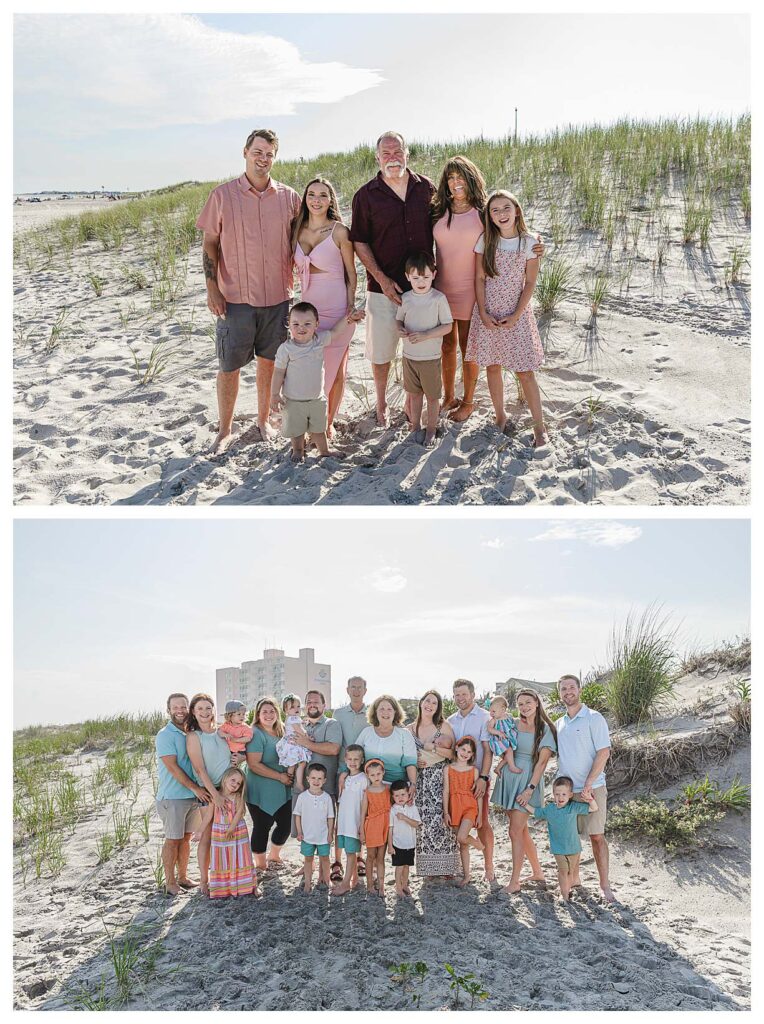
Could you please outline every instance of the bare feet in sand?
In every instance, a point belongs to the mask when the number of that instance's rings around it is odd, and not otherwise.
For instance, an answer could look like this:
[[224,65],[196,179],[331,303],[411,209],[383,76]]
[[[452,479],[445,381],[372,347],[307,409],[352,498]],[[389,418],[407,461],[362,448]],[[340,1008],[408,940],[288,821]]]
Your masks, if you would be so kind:
[[544,431],[534,433],[532,445],[534,449],[544,447],[550,444],[548,434]]
[[233,440],[233,436],[231,432],[224,433],[220,432],[217,436],[210,449],[210,455],[215,456],[223,454],[227,449]]
[[423,444],[426,449],[431,449],[435,447],[436,443],[436,436],[435,431],[426,431],[425,436]]
[[174,896],[178,895],[182,891],[178,885],[173,884],[171,885],[167,885],[164,887],[164,891],[167,895]]
[[268,442],[273,441],[277,436],[277,431],[271,426],[270,422],[266,420],[266,421],[262,423],[258,422],[258,427],[263,441]]
[[607,903],[612,903],[616,902],[615,897],[611,889],[607,886],[602,887],[602,891],[603,897]]
[[454,396],[449,397],[444,397],[440,407],[440,415],[448,414],[460,407],[462,403],[461,399]]
[[178,885],[183,889],[187,891],[196,888],[199,883],[187,878],[183,878],[178,880]]
[[450,412],[448,418],[455,422],[464,422],[471,416],[474,410],[474,403],[469,403],[461,402],[458,407]]
[[502,891],[510,895],[518,893],[521,891],[520,883],[511,884],[511,883],[503,887]]
[[385,428],[389,426],[389,415],[387,405],[382,407],[377,407],[375,414],[377,425],[380,427]]
[[306,457],[304,450],[292,450],[290,454],[290,460],[294,463],[298,464],[304,462]]
[[329,890],[332,895],[343,895],[356,889],[356,885],[350,885],[346,882],[343,882],[334,886]]
[[199,890],[202,896],[209,897],[210,893],[209,892],[209,887],[208,883],[200,883]]

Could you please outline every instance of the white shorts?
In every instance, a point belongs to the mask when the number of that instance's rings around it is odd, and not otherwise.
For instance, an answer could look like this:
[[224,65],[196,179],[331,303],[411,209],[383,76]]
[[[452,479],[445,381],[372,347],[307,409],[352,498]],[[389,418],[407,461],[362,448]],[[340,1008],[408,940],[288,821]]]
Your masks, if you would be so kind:
[[366,322],[366,357],[374,364],[382,364],[392,362],[397,354],[400,337],[398,333],[399,323],[395,316],[400,307],[382,293],[368,292],[366,306],[367,317]]

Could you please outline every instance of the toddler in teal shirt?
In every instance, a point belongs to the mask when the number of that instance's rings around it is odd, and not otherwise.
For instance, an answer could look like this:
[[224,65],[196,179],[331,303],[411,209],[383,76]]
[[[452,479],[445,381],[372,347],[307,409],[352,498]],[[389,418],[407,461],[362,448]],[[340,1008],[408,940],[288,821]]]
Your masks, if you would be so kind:
[[585,802],[573,799],[573,782],[568,776],[560,776],[554,781],[552,789],[554,802],[541,808],[529,808],[537,818],[546,820],[549,834],[550,848],[557,864],[560,887],[564,901],[570,899],[571,879],[578,875],[581,844],[578,832],[578,816],[596,812],[598,808],[593,796]]

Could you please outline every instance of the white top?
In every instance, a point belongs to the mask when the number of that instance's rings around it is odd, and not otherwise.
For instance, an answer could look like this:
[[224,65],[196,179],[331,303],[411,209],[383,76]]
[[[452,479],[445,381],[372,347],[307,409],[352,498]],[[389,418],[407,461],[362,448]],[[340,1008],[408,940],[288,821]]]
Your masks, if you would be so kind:
[[[405,292],[401,297],[401,304],[396,313],[396,320],[400,321],[408,331],[424,333],[438,326],[453,323],[453,319],[445,294],[431,287],[426,293]],[[440,358],[443,341],[442,337],[415,344],[403,337],[403,355],[412,360],[420,361]]]
[[471,736],[478,746],[478,760],[483,756],[479,746],[482,741],[487,741],[491,738],[487,730],[487,723],[490,718],[490,713],[485,709],[475,704],[466,716],[457,711],[446,719],[452,727],[457,742],[465,736]]
[[355,775],[348,775],[345,780],[342,794],[339,799],[337,819],[337,835],[358,839],[360,834],[361,814],[361,806],[364,794],[368,786],[368,778],[362,771]]
[[393,803],[390,813],[390,826],[392,833],[392,840],[393,846],[402,849],[413,849],[416,845],[417,830],[406,822],[402,821],[399,816],[402,814],[414,820],[421,822],[421,817],[415,804],[409,805],[401,805]]
[[292,813],[300,816],[304,842],[319,845],[328,843],[328,819],[334,818],[334,808],[332,799],[328,794],[323,792],[315,796],[308,790],[303,790],[298,796]]
[[[575,791],[579,792],[585,784],[597,751],[611,747],[609,730],[605,717],[583,704],[577,715],[571,719],[567,713],[556,721],[558,760],[558,775],[568,775],[573,781]],[[606,786],[604,769],[593,783],[594,787]]]
[[284,719],[285,733],[288,737],[292,737],[294,733],[294,728],[297,726],[302,726],[303,724],[301,717],[297,715],[289,715]]
[[[498,247],[501,251],[512,252],[518,252],[522,249],[525,253],[526,261],[537,258],[532,250],[534,245],[537,244],[537,239],[528,232],[513,238],[508,238],[500,237]],[[473,250],[475,253],[482,254],[485,249],[484,234],[481,234]]]
[[294,400],[309,400],[325,398],[324,387],[324,350],[330,343],[332,334],[328,331],[318,331],[309,342],[302,344],[295,343],[291,338],[281,344],[277,350],[274,362],[275,368],[287,370],[282,390],[284,397]]

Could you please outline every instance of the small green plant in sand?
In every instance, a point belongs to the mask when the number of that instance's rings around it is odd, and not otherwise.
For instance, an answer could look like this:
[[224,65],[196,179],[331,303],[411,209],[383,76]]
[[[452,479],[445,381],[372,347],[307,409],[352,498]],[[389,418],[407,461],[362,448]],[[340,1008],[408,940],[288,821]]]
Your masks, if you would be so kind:
[[542,264],[538,277],[535,293],[535,302],[540,314],[550,316],[554,315],[560,303],[569,291],[573,278],[573,270],[571,264],[562,259],[555,259]]
[[660,710],[673,693],[673,668],[676,658],[674,643],[677,629],[670,628],[668,617],[662,616],[658,607],[650,606],[640,616],[630,612],[623,625],[612,630],[608,653],[611,675],[607,688],[607,701],[618,725],[622,726],[649,720],[653,713]]
[[726,285],[742,283],[742,272],[744,267],[750,265],[748,251],[743,245],[735,245],[730,248],[729,253],[729,262],[725,267],[724,275]]
[[149,864],[154,882],[157,889],[161,891],[165,886],[165,875],[161,848],[158,848],[155,852],[153,861],[149,860]]
[[115,846],[114,836],[109,832],[104,832],[98,838],[96,848],[98,859],[98,865],[108,862],[113,854]]
[[123,849],[129,842],[131,836],[133,824],[132,811],[130,807],[123,808],[114,807],[112,814],[112,818],[114,834],[114,841],[117,849]]
[[61,343],[68,334],[71,326],[71,319],[73,311],[70,307],[62,307],[57,313],[51,328],[50,334],[45,344],[44,349],[46,354],[52,353]]
[[[419,1008],[421,1002],[422,988],[429,969],[428,965],[421,960],[413,963],[405,962],[390,965],[389,969],[391,980],[402,985],[404,993],[411,994],[413,1003]],[[412,991],[412,985],[418,981],[419,987],[417,991]]]
[[106,278],[103,277],[94,272],[91,271],[86,274],[86,279],[93,289],[96,296],[99,297],[103,294],[103,289],[107,282]]
[[144,272],[139,268],[130,266],[126,264],[120,264],[120,272],[125,282],[135,290],[142,290],[148,288],[149,282]]
[[66,1000],[68,1007],[74,1010],[91,1011],[106,1011],[112,1008],[110,999],[106,992],[106,981],[102,978],[97,989],[91,989],[87,981],[80,985],[78,989],[74,992],[67,993]]
[[159,341],[152,346],[145,364],[141,362],[134,348],[129,346],[132,355],[139,386],[144,386],[154,381],[164,373],[172,358],[172,351],[168,349],[166,341]]
[[749,682],[744,680],[736,680],[733,684],[733,692],[737,700],[730,709],[730,714],[740,729],[750,735],[751,731],[751,687]]
[[665,801],[653,796],[638,798],[616,806],[609,818],[610,827],[627,835],[648,837],[660,843],[671,854],[691,848],[699,843],[702,829],[723,817],[730,810],[741,812],[750,808],[750,788],[737,777],[725,790],[707,777],[685,785],[673,801]]
[[138,830],[143,839],[147,843],[150,838],[151,808],[147,808],[141,815],[138,822]]
[[454,1008],[458,1008],[460,1004],[460,992],[463,991],[470,999],[469,1009],[474,1009],[475,1000],[483,1001],[489,998],[490,993],[483,986],[481,981],[477,979],[473,972],[468,972],[460,975],[451,964],[445,963],[444,968],[450,979],[449,987],[454,993]]
[[610,296],[611,290],[611,283],[609,273],[601,271],[584,278],[584,290],[589,303],[592,323],[596,320],[602,306]]
[[118,996],[121,1003],[129,1003],[141,958],[144,942],[141,931],[128,927],[119,939],[114,932],[110,932],[106,924],[105,926],[109,940],[109,956],[117,987]]

